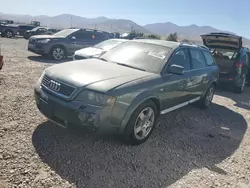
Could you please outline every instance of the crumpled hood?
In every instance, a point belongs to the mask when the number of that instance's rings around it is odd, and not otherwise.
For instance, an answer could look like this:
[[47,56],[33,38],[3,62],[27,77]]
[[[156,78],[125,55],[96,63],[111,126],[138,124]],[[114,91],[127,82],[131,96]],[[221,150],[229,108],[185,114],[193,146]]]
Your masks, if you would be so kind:
[[103,49],[92,47],[86,47],[88,48],[84,48],[76,51],[75,54],[76,55],[84,57],[89,57],[97,55],[101,55],[104,51]]
[[153,73],[146,72],[126,67],[112,63],[107,62],[97,59],[88,59],[84,60],[74,61],[58,64],[50,67],[46,69],[46,75],[55,80],[60,81],[78,88],[82,88],[84,87],[102,92],[105,92],[113,88],[137,79],[140,79],[147,76],[154,75]]

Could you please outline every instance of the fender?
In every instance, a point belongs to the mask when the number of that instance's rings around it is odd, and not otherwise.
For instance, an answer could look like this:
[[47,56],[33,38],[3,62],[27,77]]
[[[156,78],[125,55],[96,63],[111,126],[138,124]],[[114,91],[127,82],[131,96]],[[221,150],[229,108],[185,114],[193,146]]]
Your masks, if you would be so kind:
[[123,133],[130,118],[133,113],[139,106],[140,105],[146,101],[150,99],[153,99],[160,100],[159,97],[150,91],[147,91],[143,92],[136,96],[128,108],[123,118],[119,129],[119,133]]

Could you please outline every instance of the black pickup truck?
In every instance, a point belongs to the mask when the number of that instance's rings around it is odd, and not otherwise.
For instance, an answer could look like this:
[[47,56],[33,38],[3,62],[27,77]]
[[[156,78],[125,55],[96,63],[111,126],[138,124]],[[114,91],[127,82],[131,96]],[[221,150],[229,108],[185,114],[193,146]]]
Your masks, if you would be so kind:
[[31,30],[37,26],[33,25],[25,25],[9,24],[1,24],[0,27],[1,36],[3,37],[12,38],[16,36],[16,35],[23,36],[24,36],[24,35],[27,30]]

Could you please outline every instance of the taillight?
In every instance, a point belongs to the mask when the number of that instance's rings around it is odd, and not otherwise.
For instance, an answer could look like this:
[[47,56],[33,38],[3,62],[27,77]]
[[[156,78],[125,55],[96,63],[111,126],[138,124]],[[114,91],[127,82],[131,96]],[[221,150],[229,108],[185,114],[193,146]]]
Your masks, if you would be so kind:
[[238,68],[241,68],[243,65],[243,63],[240,59],[236,64],[235,66]]

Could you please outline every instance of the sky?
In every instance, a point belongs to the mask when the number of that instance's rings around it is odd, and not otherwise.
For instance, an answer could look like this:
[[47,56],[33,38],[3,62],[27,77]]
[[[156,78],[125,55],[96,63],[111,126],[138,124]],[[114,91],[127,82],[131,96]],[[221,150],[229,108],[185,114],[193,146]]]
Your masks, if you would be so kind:
[[110,18],[130,19],[138,24],[142,25],[159,22],[171,22],[180,25],[188,25],[195,24],[200,26],[207,25],[214,27],[220,30],[230,31],[246,37],[250,39],[250,0],[242,0],[238,1],[228,0],[122,0],[68,0],[70,1],[57,0],[0,0],[0,12],[17,14],[40,15],[46,15],[53,16],[66,13],[91,18],[100,16],[104,16]]

